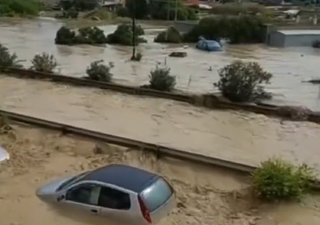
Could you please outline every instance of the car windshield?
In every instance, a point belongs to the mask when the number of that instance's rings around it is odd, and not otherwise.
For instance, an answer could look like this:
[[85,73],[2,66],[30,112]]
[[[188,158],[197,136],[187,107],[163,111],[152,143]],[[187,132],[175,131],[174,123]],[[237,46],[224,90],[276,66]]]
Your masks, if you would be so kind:
[[140,195],[144,201],[148,209],[152,212],[159,208],[161,206],[171,197],[173,193],[173,189],[171,187],[166,181],[161,178],[160,178],[150,186],[143,191]]
[[60,186],[57,190],[58,191],[59,191],[66,188],[75,183],[89,173],[90,172],[86,172],[76,175],[63,183]]

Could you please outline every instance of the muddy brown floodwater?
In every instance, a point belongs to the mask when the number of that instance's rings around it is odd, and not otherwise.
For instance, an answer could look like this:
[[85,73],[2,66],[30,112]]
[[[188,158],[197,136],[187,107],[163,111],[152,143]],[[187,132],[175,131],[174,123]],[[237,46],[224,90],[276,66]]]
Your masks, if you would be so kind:
[[[320,126],[312,123],[285,122],[281,125],[278,120],[255,114],[225,111],[211,111],[168,100],[136,97],[89,88],[75,87],[34,80],[20,79],[0,76],[0,101],[2,109],[135,139],[175,147],[180,149],[255,165],[271,156],[280,156],[294,162],[304,162],[314,166],[320,173],[320,154],[318,150],[320,130]],[[237,175],[177,161],[167,160],[156,162],[152,155],[144,155],[136,151],[112,146],[104,145],[105,151],[103,155],[93,154],[95,143],[74,137],[62,137],[56,133],[28,127],[15,127],[14,132],[9,135],[0,135],[0,143],[9,150],[12,158],[0,171],[0,207],[1,223],[5,225],[54,225],[58,224],[81,225],[86,224],[56,215],[34,197],[34,191],[40,185],[55,177],[97,167],[109,163],[124,163],[147,169],[161,174],[169,180],[177,191],[179,207],[159,225],[213,225],[298,225],[303,224],[318,225],[320,221],[319,196],[309,196],[299,204],[262,205],[251,200],[246,193],[246,179]],[[195,92],[214,91],[211,84],[218,78],[215,70],[235,59],[253,60],[259,62],[267,69],[275,73],[274,83],[268,88],[277,94],[276,100],[305,105],[314,109],[318,108],[318,87],[301,83],[302,79],[316,76],[317,52],[310,49],[296,49],[280,50],[248,45],[249,46],[226,47],[226,52],[209,54],[186,48],[189,55],[186,59],[168,59],[167,62],[178,79],[178,88]],[[150,69],[154,68],[156,61],[163,62],[168,52],[182,47],[165,47],[152,43],[141,45],[138,49],[145,55],[142,63],[126,62],[130,54],[130,49],[111,45],[105,48],[84,46],[78,47],[65,47],[53,45],[53,38],[60,24],[56,22],[41,20],[14,25],[1,25],[1,42],[7,45],[22,58],[29,60],[37,53],[44,51],[55,54],[60,63],[61,72],[73,76],[82,76],[86,67],[91,61],[102,58],[115,63],[114,75],[118,82],[140,84],[147,82]],[[149,30],[147,37],[151,41],[154,30]],[[114,26],[103,27],[108,32],[115,30]],[[207,71],[211,65],[215,71]]]
[[256,165],[262,161],[274,156],[280,156],[293,162],[304,162],[314,166],[320,171],[320,158],[319,145],[320,125],[306,122],[285,122],[281,125],[279,120],[256,114],[227,111],[215,111],[191,106],[186,104],[164,99],[145,98],[104,91],[98,89],[61,85],[50,82],[0,76],[0,100],[2,109],[37,117],[69,124],[106,133],[177,148],[183,150],[226,159],[252,165]]
[[[83,75],[86,68],[91,61],[103,59],[115,63],[114,76],[117,82],[135,84],[143,84],[147,82],[150,70],[155,68],[156,62],[164,62],[164,60],[171,51],[181,50],[187,52],[188,58],[167,58],[167,64],[171,69],[172,74],[177,76],[177,88],[187,91],[198,92],[216,91],[213,87],[212,83],[218,80],[217,70],[236,59],[241,59],[245,61],[254,61],[259,63],[267,70],[274,74],[272,84],[267,88],[275,94],[273,104],[286,102],[290,104],[304,105],[315,110],[320,110],[319,91],[319,86],[300,82],[307,79],[319,77],[318,71],[319,51],[311,48],[292,48],[280,49],[270,48],[260,45],[246,45],[226,46],[225,51],[217,53],[208,53],[196,50],[191,46],[185,49],[180,45],[164,45],[153,43],[153,38],[160,29],[146,29],[148,43],[139,46],[139,50],[144,56],[141,63],[128,62],[131,52],[131,47],[111,46],[104,47],[81,46],[54,46],[54,37],[61,24],[53,19],[28,21],[16,25],[0,23],[1,35],[0,42],[6,45],[23,59],[27,60],[26,65],[30,67],[30,61],[36,53],[47,52],[55,55],[60,65],[61,72],[67,75],[79,77]],[[102,26],[106,33],[114,32],[116,26]],[[208,71],[211,66],[212,71]]]
[[[0,191],[0,203],[1,225],[54,225],[58,224],[75,225],[92,225],[58,215],[35,197],[36,188],[54,178],[76,173],[111,163],[121,163],[139,167],[165,176],[176,190],[178,206],[169,217],[165,218],[159,225],[210,225],[214,224],[223,225],[295,225],[301,224],[318,225],[320,221],[320,214],[319,207],[320,201],[318,196],[310,196],[303,200],[301,204],[273,205],[263,205],[255,201],[248,195],[246,177],[219,170],[192,164],[186,164],[180,161],[165,159],[158,161],[151,155],[146,155],[138,151],[100,143],[95,143],[91,141],[76,137],[66,137],[51,131],[25,126],[16,126],[7,134],[0,134],[1,143],[11,155],[11,159],[1,166],[0,177],[1,186]],[[95,154],[94,150],[97,145],[103,150],[101,154]]]

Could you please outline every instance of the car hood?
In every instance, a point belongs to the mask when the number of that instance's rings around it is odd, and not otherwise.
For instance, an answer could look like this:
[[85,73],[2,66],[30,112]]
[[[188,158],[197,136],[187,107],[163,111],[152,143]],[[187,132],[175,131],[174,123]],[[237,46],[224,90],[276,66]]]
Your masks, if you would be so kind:
[[39,195],[50,195],[56,193],[56,191],[63,183],[67,181],[73,177],[75,176],[73,175],[74,176],[69,176],[61,178],[56,179],[52,181],[47,184],[44,185],[37,189],[36,194]]
[[8,152],[1,146],[0,147],[0,163],[1,163],[9,159],[10,157]]

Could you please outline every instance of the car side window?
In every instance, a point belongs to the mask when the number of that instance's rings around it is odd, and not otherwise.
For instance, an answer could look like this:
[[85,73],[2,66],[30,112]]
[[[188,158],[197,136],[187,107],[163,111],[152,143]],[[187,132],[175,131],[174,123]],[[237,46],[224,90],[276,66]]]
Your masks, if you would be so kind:
[[106,187],[101,187],[100,194],[99,198],[98,205],[105,208],[115,209],[122,210],[126,210],[130,209],[131,205],[130,197],[129,194],[112,188]]
[[66,200],[69,201],[91,205],[98,205],[98,201],[100,192],[101,186],[93,184],[84,184],[77,186],[67,191],[66,196]]

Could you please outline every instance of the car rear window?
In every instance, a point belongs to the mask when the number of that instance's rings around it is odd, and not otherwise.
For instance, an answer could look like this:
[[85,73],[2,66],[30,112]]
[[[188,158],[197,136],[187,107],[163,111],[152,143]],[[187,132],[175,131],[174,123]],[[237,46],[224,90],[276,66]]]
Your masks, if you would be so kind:
[[146,206],[151,212],[154,211],[164,204],[172,195],[173,193],[173,189],[164,179],[160,178],[155,182],[153,183],[143,191],[142,191],[140,195],[146,205]]

